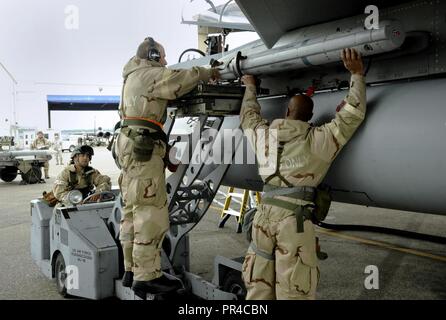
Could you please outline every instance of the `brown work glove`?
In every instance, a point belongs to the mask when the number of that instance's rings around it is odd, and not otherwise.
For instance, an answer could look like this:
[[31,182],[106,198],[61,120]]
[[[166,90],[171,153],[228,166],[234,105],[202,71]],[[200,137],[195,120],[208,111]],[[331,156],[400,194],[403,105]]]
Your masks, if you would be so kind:
[[58,202],[58,200],[54,195],[52,191],[48,192],[44,191],[43,194],[43,198],[42,198],[50,207],[54,207]]

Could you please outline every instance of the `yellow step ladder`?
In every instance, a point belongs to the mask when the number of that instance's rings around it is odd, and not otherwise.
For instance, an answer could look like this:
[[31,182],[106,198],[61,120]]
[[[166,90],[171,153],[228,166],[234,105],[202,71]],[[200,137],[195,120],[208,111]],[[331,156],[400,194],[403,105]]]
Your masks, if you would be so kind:
[[[229,187],[221,214],[220,221],[218,227],[223,228],[227,220],[232,216],[236,217],[237,225],[237,233],[242,233],[242,228],[244,215],[248,208],[248,200],[250,200],[250,194],[251,190],[245,189],[244,188],[243,193],[234,193],[234,187]],[[237,201],[240,205],[239,211],[234,210],[230,208],[231,202],[234,197],[241,198],[241,202]],[[255,201],[257,205],[259,204],[261,199],[260,197],[260,193],[256,191],[255,194]],[[250,205],[251,208],[251,202]]]

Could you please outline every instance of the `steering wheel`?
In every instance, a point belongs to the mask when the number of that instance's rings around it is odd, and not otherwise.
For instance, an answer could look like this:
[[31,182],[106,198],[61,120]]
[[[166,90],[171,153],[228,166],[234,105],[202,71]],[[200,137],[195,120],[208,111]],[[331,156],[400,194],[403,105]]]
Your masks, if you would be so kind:
[[[105,191],[98,193],[94,193],[86,197],[81,203],[81,204],[85,204],[98,203],[105,202],[114,201],[116,197],[114,193],[110,191]],[[94,196],[98,196],[100,197],[96,200],[92,200],[96,197]]]
[[186,60],[186,61],[193,60],[198,58],[201,56],[206,56],[206,54],[202,51],[198,49],[193,48],[187,49],[186,50],[182,52],[179,58],[178,63],[184,62],[186,62],[181,60],[186,53],[192,53],[196,54],[192,56],[192,58],[191,60],[189,54],[188,56],[188,60]]

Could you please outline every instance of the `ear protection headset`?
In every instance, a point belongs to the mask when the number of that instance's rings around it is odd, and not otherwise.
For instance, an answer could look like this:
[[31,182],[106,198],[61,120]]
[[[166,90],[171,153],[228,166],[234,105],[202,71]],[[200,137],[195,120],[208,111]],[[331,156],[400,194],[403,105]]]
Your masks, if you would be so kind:
[[150,60],[154,61],[159,62],[161,55],[159,51],[156,46],[156,44],[153,38],[152,37],[148,37],[144,40],[148,40],[149,41],[148,54],[147,59]]

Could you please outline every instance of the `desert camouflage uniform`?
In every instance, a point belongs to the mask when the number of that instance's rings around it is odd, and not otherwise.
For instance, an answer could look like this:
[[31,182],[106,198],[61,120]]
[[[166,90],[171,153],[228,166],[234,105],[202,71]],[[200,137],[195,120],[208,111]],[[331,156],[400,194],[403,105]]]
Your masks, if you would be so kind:
[[[72,190],[92,190],[94,185],[96,188],[96,192],[111,191],[111,186],[110,177],[103,175],[97,170],[91,167],[88,167],[80,171],[76,171],[74,164],[67,165],[57,177],[53,185],[53,194],[60,202],[60,204],[69,205],[70,204],[67,198],[68,193]],[[76,173],[76,179],[71,180],[71,173]]]
[[[50,143],[47,139],[43,137],[42,139],[36,138],[31,145],[31,149],[34,150],[45,150],[49,149],[51,144]],[[44,171],[45,177],[48,177],[49,175],[49,161],[45,161],[44,164]]]
[[[279,207],[260,203],[253,222],[252,237],[254,246],[250,246],[243,264],[243,278],[248,291],[246,299],[315,299],[316,290],[320,276],[316,252],[316,242],[313,224],[309,219],[304,221],[304,232],[298,234],[295,212]],[[277,139],[284,144],[279,170],[281,175],[294,186],[302,186],[317,187],[324,178],[332,162],[365,118],[366,105],[365,82],[364,77],[354,74],[351,79],[351,87],[348,95],[338,107],[335,119],[328,123],[318,127],[312,127],[309,123],[298,120],[276,119],[269,125],[260,115],[260,108],[255,97],[255,87],[247,86],[241,112],[241,125],[245,132],[249,129],[277,130]],[[268,140],[257,133],[248,137],[251,144],[261,151],[260,144]],[[275,196],[276,199],[303,205],[312,203],[306,201],[283,196]],[[267,184],[282,187],[286,187],[279,177],[275,177]],[[264,181],[270,175],[262,175]]]
[[[164,166],[163,160],[166,150],[165,144],[157,140],[150,160],[145,162],[136,161],[132,156],[133,140],[126,135],[130,129],[139,126],[130,126],[122,129],[117,138],[115,148],[118,163],[121,168],[119,183],[125,204],[122,213],[120,235],[124,256],[125,271],[133,271],[135,281],[148,281],[161,276],[161,250],[162,242],[169,226]],[[208,82],[212,75],[212,69],[197,67],[186,70],[175,70],[169,69],[157,62],[133,57],[123,69],[124,85],[120,110],[121,118],[137,117],[160,122],[164,114],[168,100],[174,100],[195,88],[200,80]]]
[[62,141],[59,139],[55,139],[55,140],[53,143],[53,149],[56,153],[56,164],[59,165],[59,164],[63,165],[63,159],[62,150],[63,146],[62,145]]

